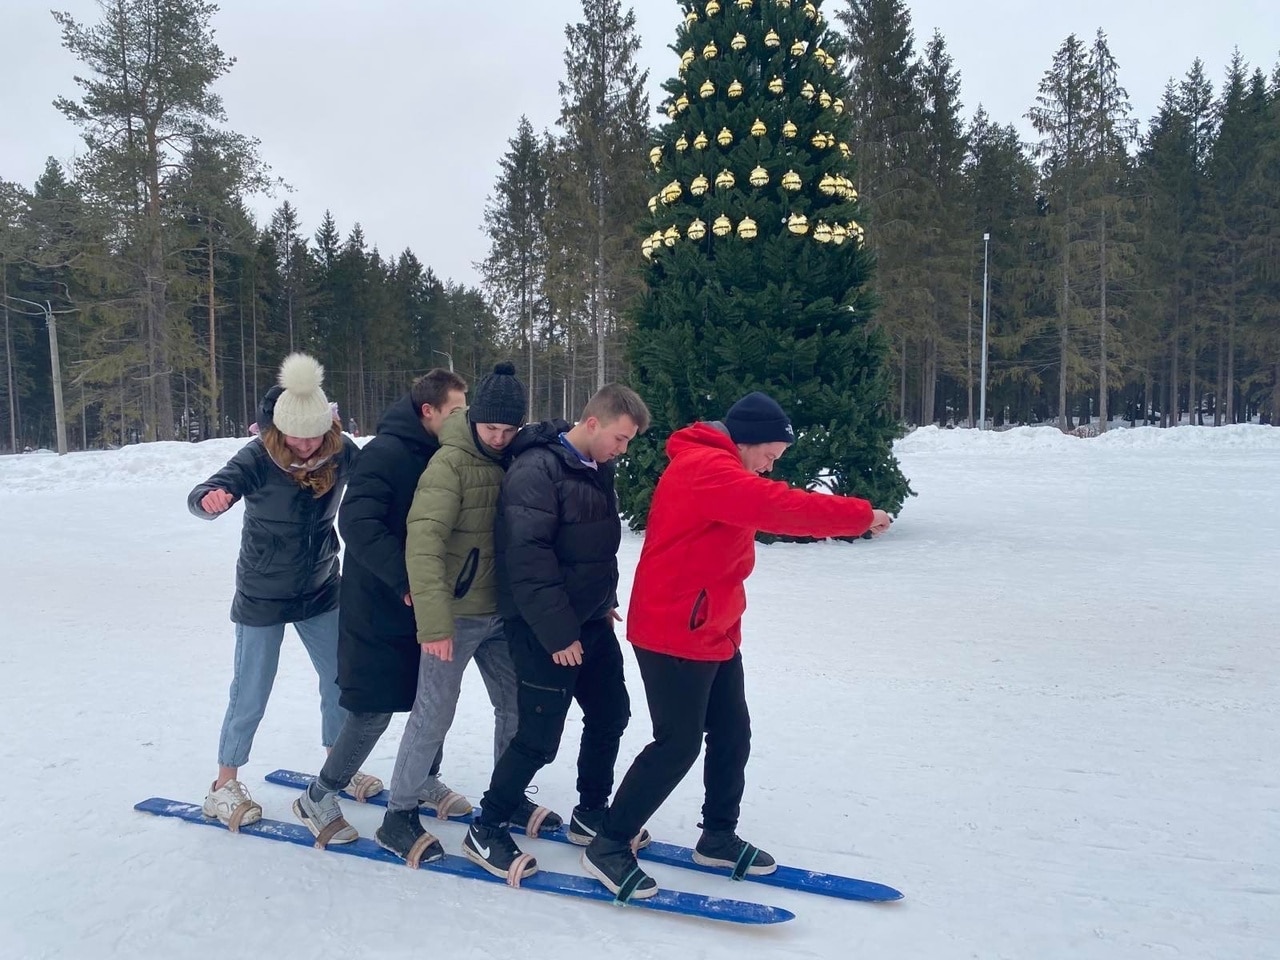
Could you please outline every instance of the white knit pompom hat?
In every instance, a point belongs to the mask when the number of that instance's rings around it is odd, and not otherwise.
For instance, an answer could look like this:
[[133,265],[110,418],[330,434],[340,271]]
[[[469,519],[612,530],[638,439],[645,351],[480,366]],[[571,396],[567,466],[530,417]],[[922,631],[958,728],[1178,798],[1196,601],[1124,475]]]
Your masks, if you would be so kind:
[[323,436],[329,432],[334,422],[329,402],[322,389],[324,369],[313,357],[300,353],[294,353],[285,358],[281,366],[278,381],[283,391],[276,400],[272,417],[273,424],[284,435],[299,438],[315,438]]

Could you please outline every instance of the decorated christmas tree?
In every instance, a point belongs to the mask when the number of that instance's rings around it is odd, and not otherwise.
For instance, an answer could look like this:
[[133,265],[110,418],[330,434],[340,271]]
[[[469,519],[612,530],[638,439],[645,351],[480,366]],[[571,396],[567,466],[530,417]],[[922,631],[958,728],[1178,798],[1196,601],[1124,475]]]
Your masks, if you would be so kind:
[[814,0],[710,0],[682,4],[685,14],[674,48],[680,58],[677,75],[666,82],[666,117],[650,154],[655,188],[642,246],[649,287],[637,310],[631,344],[632,379],[651,407],[655,425],[633,446],[622,471],[623,508],[633,524],[642,527],[654,484],[666,461],[663,449],[669,433],[696,420],[717,420],[738,397],[762,389],[778,400],[791,416],[799,440],[773,473],[803,487],[823,483],[836,492],[857,495],[895,513],[910,492],[890,449],[900,430],[890,415],[885,341],[871,323],[873,300],[866,287],[872,260],[863,249],[844,100],[848,82],[837,67],[842,43]]

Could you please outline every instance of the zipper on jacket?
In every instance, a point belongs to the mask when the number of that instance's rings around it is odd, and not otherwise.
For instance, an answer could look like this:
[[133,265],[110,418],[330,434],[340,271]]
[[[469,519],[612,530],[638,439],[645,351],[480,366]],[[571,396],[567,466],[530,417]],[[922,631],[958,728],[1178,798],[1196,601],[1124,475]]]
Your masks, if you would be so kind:
[[455,599],[460,599],[468,593],[477,573],[479,552],[478,548],[472,548],[465,559],[455,581],[454,595]]
[[689,620],[689,629],[692,631],[697,629],[707,621],[705,617],[700,621],[699,616],[705,609],[707,601],[707,592],[704,588],[698,595],[692,608]]

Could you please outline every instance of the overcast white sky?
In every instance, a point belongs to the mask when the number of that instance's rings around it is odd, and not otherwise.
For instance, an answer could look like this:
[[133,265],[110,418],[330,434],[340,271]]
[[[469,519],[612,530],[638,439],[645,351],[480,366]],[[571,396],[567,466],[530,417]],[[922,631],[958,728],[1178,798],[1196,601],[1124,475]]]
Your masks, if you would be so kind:
[[[522,113],[538,128],[553,125],[559,109],[557,83],[563,72],[564,25],[580,17],[580,0],[223,0],[215,25],[220,46],[239,61],[219,86],[234,130],[260,138],[264,159],[294,188],[291,197],[309,234],[329,207],[344,235],[358,219],[369,241],[389,256],[409,246],[442,277],[476,283],[474,263],[486,255],[480,217],[503,151]],[[1280,9],[1274,0],[1147,0],[1078,0],[1052,4],[1002,1],[916,0],[911,5],[918,52],[935,27],[941,29],[961,74],[966,116],[981,102],[996,120],[1020,125],[1056,47],[1072,31],[1090,39],[1099,25],[1107,31],[1139,120],[1148,121],[1170,76],[1182,76],[1197,55],[1204,59],[1217,90],[1234,46],[1269,74],[1280,56]],[[51,4],[89,22],[99,17],[94,0],[0,0],[0,177],[30,185],[50,155],[69,162],[82,146],[74,128],[51,105],[56,95],[76,95],[75,61],[61,46]],[[668,50],[681,14],[677,0],[637,0],[633,3],[655,103],[661,81],[675,71],[675,55]],[[284,195],[254,203],[264,219]],[[832,19],[845,0],[826,0],[823,10]]]

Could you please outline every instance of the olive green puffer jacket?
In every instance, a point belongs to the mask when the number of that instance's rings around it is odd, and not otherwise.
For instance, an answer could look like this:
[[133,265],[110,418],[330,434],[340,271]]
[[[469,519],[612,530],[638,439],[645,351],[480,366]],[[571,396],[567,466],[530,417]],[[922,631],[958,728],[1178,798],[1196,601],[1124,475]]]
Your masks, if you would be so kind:
[[503,456],[477,444],[464,408],[451,415],[439,433],[440,447],[419,480],[407,520],[406,561],[419,643],[453,637],[455,617],[493,616],[497,610],[495,574],[494,520],[504,469]]

